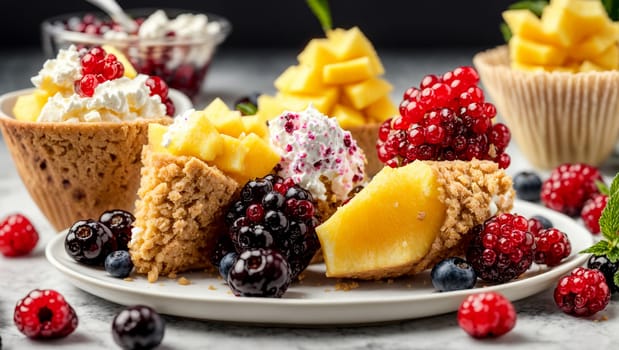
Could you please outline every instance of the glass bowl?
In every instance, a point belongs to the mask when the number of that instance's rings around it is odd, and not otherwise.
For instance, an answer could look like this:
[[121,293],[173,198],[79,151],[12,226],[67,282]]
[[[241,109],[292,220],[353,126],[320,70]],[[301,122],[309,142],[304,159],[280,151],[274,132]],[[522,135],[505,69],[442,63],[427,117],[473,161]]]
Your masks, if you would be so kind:
[[[113,46],[124,53],[139,73],[158,76],[165,80],[170,87],[181,91],[192,99],[199,93],[216,49],[227,37],[232,29],[228,20],[218,15],[205,13],[210,28],[199,35],[184,37],[170,32],[164,37],[150,39],[136,34],[118,33],[111,29],[117,27],[106,14],[93,12],[83,12],[79,13],[70,13],[50,18],[41,23],[43,50],[48,57],[54,57],[60,48],[65,48],[72,44],[80,48],[107,45]],[[157,9],[133,9],[126,12],[140,23]],[[197,13],[189,10],[175,9],[163,9],[168,18],[172,19],[182,14]]]

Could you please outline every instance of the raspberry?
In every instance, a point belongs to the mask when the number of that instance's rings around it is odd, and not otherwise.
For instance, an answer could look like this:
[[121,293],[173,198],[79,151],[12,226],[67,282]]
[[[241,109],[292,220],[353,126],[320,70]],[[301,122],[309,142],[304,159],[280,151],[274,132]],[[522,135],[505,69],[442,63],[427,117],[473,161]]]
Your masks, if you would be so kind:
[[535,236],[535,240],[536,248],[534,254],[534,261],[538,264],[545,264],[548,266],[557,266],[561,261],[563,259],[570,255],[571,251],[571,244],[566,234],[555,228],[551,228],[549,229],[541,229]]
[[549,178],[543,182],[542,186],[541,201],[548,207],[570,216],[575,216],[579,215],[587,199],[591,198],[593,194],[599,193],[596,183],[596,181],[603,181],[599,171],[595,167],[580,163],[575,164],[565,164],[561,165],[552,171]]
[[485,292],[470,295],[465,299],[459,307],[457,315],[458,323],[461,328],[470,335],[475,338],[498,337],[510,331],[515,326],[516,320],[516,312],[511,302],[502,295],[495,292]]
[[75,330],[78,324],[78,318],[73,308],[69,305],[61,294],[53,290],[43,290],[35,289],[17,303],[14,312],[14,322],[18,329],[29,338],[58,338],[67,336]]
[[591,233],[596,234],[600,233],[600,229],[599,220],[604,209],[608,201],[608,196],[600,194],[594,194],[591,198],[586,201],[580,214],[582,219],[585,226]]
[[535,242],[533,234],[529,231],[527,218],[513,214],[501,214],[489,219],[484,223],[473,228],[471,233],[473,237],[466,254],[466,259],[473,267],[478,277],[486,281],[502,283],[514,279],[526,271],[533,262],[533,252],[535,248]]
[[3,219],[0,223],[0,252],[5,256],[10,257],[26,255],[32,251],[40,238],[36,230],[28,219],[24,216],[20,214],[12,214]]
[[479,79],[476,71],[471,67],[459,67],[452,72],[448,72],[441,76],[429,75],[423,78],[418,88],[413,86],[406,90],[399,108],[400,115],[386,121],[381,125],[376,146],[378,157],[385,164],[392,167],[402,166],[416,160],[470,160],[474,158],[496,161],[502,169],[510,165],[510,157],[504,152],[511,138],[511,133],[505,125],[500,123],[492,125],[492,120],[496,115],[496,108],[491,104],[484,101],[483,91],[477,86]]
[[570,275],[564,276],[560,279],[554,291],[554,300],[558,307],[564,312],[571,315],[582,317],[590,316],[604,309],[608,304],[610,300],[610,291],[603,273],[601,271],[582,267],[577,267],[572,271]]
[[[314,229],[317,221],[315,206],[311,194],[289,179],[284,179],[276,175],[268,175],[263,178],[256,179],[247,183],[240,191],[240,199],[231,205],[226,215],[226,223],[229,228],[229,237],[236,251],[240,256],[245,250],[262,248],[276,250],[283,255],[290,267],[292,281],[307,267],[319,246],[319,243]],[[222,257],[226,254],[222,252],[215,254]]]

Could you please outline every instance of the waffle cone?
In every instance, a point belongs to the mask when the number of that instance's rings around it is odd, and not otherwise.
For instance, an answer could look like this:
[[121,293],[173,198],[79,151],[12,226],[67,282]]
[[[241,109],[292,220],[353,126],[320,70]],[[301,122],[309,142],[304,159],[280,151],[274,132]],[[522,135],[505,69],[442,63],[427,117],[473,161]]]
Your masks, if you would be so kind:
[[619,134],[619,71],[575,73],[559,72],[525,72],[511,69],[508,46],[502,46],[484,52],[478,53],[473,60],[486,90],[495,103],[499,113],[504,119],[523,154],[537,167],[551,169],[563,163],[574,163],[581,162],[593,165],[599,165],[611,154]]
[[380,124],[375,123],[349,127],[347,131],[350,131],[358,146],[364,151],[367,161],[365,169],[366,175],[370,178],[374,176],[383,167],[383,163],[378,158],[376,149],[376,145],[378,137],[378,131]]
[[142,176],[136,206],[133,236],[129,246],[131,255],[137,272],[147,274],[149,282],[155,282],[160,275],[171,275],[190,270],[211,267],[210,259],[217,239],[225,231],[224,220],[225,211],[231,203],[238,188],[238,183],[217,169],[194,157],[172,155],[153,151],[144,146]]

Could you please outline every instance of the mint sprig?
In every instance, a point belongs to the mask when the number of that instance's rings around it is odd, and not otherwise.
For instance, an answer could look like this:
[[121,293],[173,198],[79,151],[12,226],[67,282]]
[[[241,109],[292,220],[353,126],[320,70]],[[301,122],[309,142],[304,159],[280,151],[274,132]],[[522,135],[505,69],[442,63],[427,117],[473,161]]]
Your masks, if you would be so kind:
[[242,114],[243,115],[247,116],[256,114],[258,110],[257,106],[250,102],[242,102],[237,104],[236,103],[235,109],[241,112]]
[[609,189],[604,190],[604,186],[602,186],[598,183],[602,193],[608,192],[609,196],[607,204],[603,211],[599,220],[600,228],[603,238],[603,239],[592,246],[582,251],[581,253],[590,253],[599,256],[605,255],[612,263],[619,261],[619,193],[617,192],[619,188],[619,174],[613,180]]
[[332,29],[332,20],[331,13],[329,5],[328,0],[306,0],[308,5],[320,23],[322,28],[325,33],[331,29]]
[[615,21],[619,20],[619,1],[615,0],[602,0],[602,2],[610,18],[614,21]]
[[[548,0],[523,0],[514,3],[507,7],[509,10],[520,9],[526,9],[534,13],[537,17],[541,17],[543,10],[548,4]],[[508,43],[512,36],[511,30],[510,30],[508,25],[504,21],[500,25],[500,30],[506,43],[507,41]]]

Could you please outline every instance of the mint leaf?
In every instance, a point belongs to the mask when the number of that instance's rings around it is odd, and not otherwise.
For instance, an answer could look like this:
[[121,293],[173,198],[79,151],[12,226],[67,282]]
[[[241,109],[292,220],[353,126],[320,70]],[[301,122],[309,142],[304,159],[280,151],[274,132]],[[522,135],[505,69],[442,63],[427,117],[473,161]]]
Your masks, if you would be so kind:
[[328,0],[306,0],[308,5],[320,23],[325,34],[328,30],[332,29],[332,20]]
[[511,4],[507,9],[527,9],[534,13],[537,17],[541,17],[544,8],[548,5],[548,1],[544,0],[525,0],[521,1]]
[[611,194],[610,190],[606,184],[603,181],[597,180],[596,179],[595,184],[600,193],[604,195],[608,196]]
[[586,249],[579,252],[580,253],[590,253],[597,256],[605,256],[607,253],[609,249],[609,242],[605,240],[603,240],[596,243],[590,247]]
[[614,274],[613,279],[613,281],[615,285],[619,286],[619,271],[618,271]]
[[615,0],[602,0],[602,2],[610,18],[614,21],[615,21],[619,20],[619,1]]
[[504,22],[503,21],[500,25],[500,30],[501,32],[505,42],[509,42],[512,36],[512,33],[508,25]]
[[616,241],[618,237],[619,225],[619,194],[616,192],[619,187],[619,176],[615,176],[610,188],[610,196],[607,204],[602,213],[599,221],[601,232],[606,239],[612,242]]
[[244,102],[242,103],[238,103],[235,107],[235,109],[241,112],[244,116],[254,115],[257,113],[258,109],[254,104],[248,102]]

